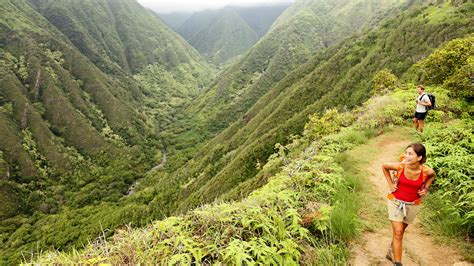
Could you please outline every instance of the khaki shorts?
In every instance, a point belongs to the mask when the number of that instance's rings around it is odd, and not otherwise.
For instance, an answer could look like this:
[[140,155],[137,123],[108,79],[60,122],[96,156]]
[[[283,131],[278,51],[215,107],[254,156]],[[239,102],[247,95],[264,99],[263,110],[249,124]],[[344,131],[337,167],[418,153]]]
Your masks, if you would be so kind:
[[403,217],[403,211],[399,211],[397,215],[397,212],[398,204],[394,201],[387,199],[388,215],[389,220],[393,221],[402,222],[406,224],[410,224],[414,222],[415,217],[419,211],[421,206],[419,205],[406,205],[406,217]]

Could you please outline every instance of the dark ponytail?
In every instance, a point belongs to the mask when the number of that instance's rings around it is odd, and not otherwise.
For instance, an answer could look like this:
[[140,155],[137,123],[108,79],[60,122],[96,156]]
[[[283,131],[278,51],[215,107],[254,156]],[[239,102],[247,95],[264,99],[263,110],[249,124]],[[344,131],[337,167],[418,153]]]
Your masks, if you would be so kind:
[[422,156],[422,159],[420,161],[421,164],[424,164],[425,163],[427,158],[426,157],[426,149],[423,144],[419,143],[414,143],[409,145],[408,144],[407,148],[412,148],[417,155],[418,156]]

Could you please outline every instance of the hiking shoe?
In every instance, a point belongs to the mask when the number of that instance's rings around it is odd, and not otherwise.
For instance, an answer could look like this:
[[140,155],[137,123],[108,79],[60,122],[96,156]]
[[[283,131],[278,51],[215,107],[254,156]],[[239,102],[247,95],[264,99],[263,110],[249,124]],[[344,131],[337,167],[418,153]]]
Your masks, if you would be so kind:
[[386,259],[392,262],[393,262],[393,258],[392,247],[390,246],[388,250],[386,255]]
[[394,262],[394,264],[392,265],[397,266],[402,266],[402,263],[400,262]]

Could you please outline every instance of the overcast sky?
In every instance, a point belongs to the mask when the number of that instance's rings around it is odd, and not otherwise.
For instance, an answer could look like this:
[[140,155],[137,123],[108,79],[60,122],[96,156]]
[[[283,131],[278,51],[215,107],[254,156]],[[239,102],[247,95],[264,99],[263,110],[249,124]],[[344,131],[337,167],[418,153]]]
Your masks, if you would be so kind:
[[286,3],[295,1],[293,0],[176,0],[172,1],[168,0],[137,0],[140,4],[148,8],[152,9],[156,12],[162,13],[166,13],[178,11],[189,11],[189,12],[202,10],[207,9],[214,9],[223,7],[227,5],[249,6],[256,5],[276,3]]

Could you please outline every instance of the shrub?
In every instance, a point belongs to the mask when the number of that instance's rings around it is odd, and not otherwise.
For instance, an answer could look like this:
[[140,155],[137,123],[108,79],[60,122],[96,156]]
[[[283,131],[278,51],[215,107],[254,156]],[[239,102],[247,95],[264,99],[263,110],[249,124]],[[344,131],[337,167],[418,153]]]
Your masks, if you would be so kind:
[[399,82],[396,76],[388,69],[384,69],[380,71],[374,76],[374,77],[372,81],[372,94],[383,94],[395,89],[398,85],[399,87]]
[[420,71],[420,77],[422,81],[428,84],[433,84],[442,85],[447,89],[448,89],[453,97],[460,97],[468,99],[474,99],[474,87],[471,80],[474,78],[474,35],[469,36],[471,37],[452,40],[423,60],[416,65]]

